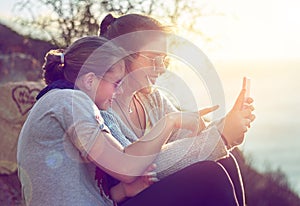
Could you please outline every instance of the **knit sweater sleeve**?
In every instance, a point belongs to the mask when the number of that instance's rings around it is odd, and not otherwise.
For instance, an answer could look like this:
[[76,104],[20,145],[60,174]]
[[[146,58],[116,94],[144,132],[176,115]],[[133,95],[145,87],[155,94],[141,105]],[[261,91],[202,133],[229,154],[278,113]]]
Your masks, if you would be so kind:
[[[175,132],[164,147],[161,153],[156,160],[156,164],[158,165],[159,175],[160,177],[164,177],[177,171],[196,162],[206,160],[211,160],[215,161],[224,157],[228,156],[228,151],[223,141],[219,132],[219,124],[215,123],[217,124],[212,124],[204,131],[198,136],[190,138],[188,136],[190,132],[187,130],[182,129]],[[152,93],[147,95],[142,95],[141,98],[152,125],[154,125],[157,121],[168,113],[178,111],[171,101],[170,101],[158,90]]]
[[155,162],[157,166],[158,177],[162,178],[167,176],[190,165],[200,161],[209,160],[215,161],[224,157],[228,156],[228,151],[220,137],[219,132],[217,128],[212,126],[208,129],[202,132],[199,136],[186,138],[182,138],[172,142],[165,144],[161,152],[156,159]]

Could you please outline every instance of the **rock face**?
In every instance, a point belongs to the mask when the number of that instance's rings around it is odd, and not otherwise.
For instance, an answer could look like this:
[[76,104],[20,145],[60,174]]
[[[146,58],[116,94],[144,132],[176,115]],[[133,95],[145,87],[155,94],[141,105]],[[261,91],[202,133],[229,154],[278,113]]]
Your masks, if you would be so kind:
[[16,157],[17,145],[19,133],[26,118],[29,111],[32,107],[35,102],[35,97],[44,86],[44,84],[40,82],[12,82],[0,85],[0,89],[1,93],[0,98],[0,159],[0,174],[10,174],[16,171],[17,167],[16,161]]
[[36,81],[41,79],[42,77],[42,71],[41,67],[42,67],[41,63],[31,56],[23,53],[14,53],[10,54],[0,54],[0,84],[4,84],[11,81],[15,82],[20,81]]
[[[23,53],[31,56],[38,61],[38,62],[43,63],[45,54],[51,49],[57,48],[57,46],[51,44],[45,41],[30,38],[19,34],[8,27],[0,24],[0,52],[6,54],[19,53]],[[26,69],[28,68],[24,68],[24,70]]]
[[47,52],[51,49],[57,48],[57,47],[47,42],[22,36],[9,28],[9,27],[0,24],[0,80],[0,84],[2,84],[13,81],[39,81],[42,77],[42,65],[44,62],[44,57]]

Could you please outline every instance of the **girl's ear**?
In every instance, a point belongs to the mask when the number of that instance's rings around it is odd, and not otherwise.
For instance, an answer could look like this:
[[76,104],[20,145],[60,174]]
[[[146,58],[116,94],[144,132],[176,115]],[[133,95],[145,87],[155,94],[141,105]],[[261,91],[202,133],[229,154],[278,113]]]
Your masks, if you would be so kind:
[[86,91],[87,92],[91,92],[89,91],[93,90],[95,81],[97,77],[96,76],[93,72],[88,72],[90,73],[87,73],[81,76],[77,81],[77,86],[82,90]]
[[96,81],[96,75],[92,72],[88,72],[90,73],[85,74],[84,83],[86,85],[86,89],[90,91],[91,89],[92,91],[94,84],[95,79]]

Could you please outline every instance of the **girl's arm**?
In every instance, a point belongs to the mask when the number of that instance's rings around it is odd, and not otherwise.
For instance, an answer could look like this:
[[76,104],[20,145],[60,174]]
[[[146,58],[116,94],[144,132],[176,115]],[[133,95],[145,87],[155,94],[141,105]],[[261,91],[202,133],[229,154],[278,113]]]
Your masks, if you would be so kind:
[[155,182],[159,181],[156,172],[153,171],[156,167],[156,165],[152,163],[143,176],[138,177],[135,181],[131,183],[127,183],[121,182],[110,189],[110,193],[111,197],[114,201],[118,203],[124,201],[126,198],[135,196],[136,195],[148,187]]
[[164,144],[170,137],[174,129],[183,128],[191,130],[194,134],[198,134],[200,130],[199,125],[199,115],[197,112],[191,113],[174,112],[167,115],[156,123],[152,129],[145,135],[139,139],[139,140],[124,148],[110,133],[103,131],[99,132],[95,142],[89,150],[88,153],[88,158],[99,167],[110,175],[119,180],[126,183],[129,183],[135,180],[138,175],[139,177],[154,160]]

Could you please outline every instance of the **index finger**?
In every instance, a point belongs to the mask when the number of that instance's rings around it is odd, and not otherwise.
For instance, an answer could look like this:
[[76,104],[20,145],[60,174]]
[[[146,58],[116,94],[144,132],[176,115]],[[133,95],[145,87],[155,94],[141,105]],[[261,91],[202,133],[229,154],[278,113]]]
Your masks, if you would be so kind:
[[203,116],[209,113],[214,111],[219,108],[219,105],[215,105],[215,106],[205,108],[198,111],[199,115],[202,116]]

